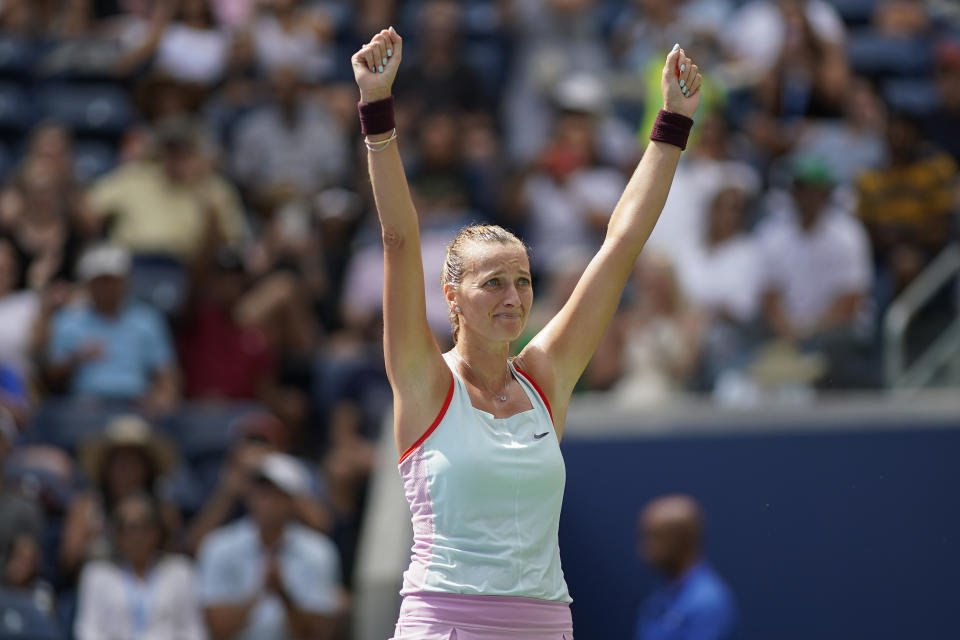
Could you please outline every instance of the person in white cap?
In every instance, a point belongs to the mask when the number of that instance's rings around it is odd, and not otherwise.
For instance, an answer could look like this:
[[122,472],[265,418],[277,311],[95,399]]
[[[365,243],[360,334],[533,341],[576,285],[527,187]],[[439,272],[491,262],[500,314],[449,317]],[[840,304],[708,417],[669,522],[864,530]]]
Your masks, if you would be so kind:
[[292,638],[330,638],[335,631],[344,598],[340,583],[339,556],[332,542],[326,537],[296,521],[295,499],[311,492],[311,481],[308,469],[294,457],[282,453],[270,453],[261,458],[246,498],[248,516],[211,533],[202,544],[198,553],[199,593],[211,635],[215,638],[237,640],[278,640]]
[[77,263],[77,275],[85,283],[89,296],[89,303],[61,309],[52,320],[47,356],[46,374],[51,385],[72,395],[139,403],[145,410],[160,413],[173,410],[179,402],[178,374],[168,329],[162,316],[149,306],[129,300],[127,296],[127,279],[131,266],[131,256],[126,250],[110,245],[98,245],[88,250]]

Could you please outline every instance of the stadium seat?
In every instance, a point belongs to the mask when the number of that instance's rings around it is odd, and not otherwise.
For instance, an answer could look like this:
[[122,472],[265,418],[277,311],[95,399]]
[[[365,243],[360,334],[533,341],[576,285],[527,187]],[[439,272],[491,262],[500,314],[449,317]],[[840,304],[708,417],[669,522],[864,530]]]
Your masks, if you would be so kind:
[[846,24],[850,26],[862,26],[868,24],[871,19],[876,6],[879,4],[879,0],[832,0],[831,4],[833,4]]
[[916,116],[925,116],[930,114],[938,107],[939,97],[935,86],[927,80],[923,79],[893,78],[884,82],[882,89],[884,98],[892,110],[906,113]]
[[85,399],[59,398],[48,398],[38,406],[33,416],[31,428],[27,433],[27,439],[32,442],[54,445],[75,453],[80,443],[100,432],[113,417],[133,411],[133,407],[126,403],[108,403]]
[[12,133],[21,134],[30,128],[36,121],[35,109],[27,93],[18,84],[10,82],[1,82],[0,87],[0,131]]
[[152,306],[168,317],[174,317],[185,302],[187,294],[188,280],[186,271],[180,263],[169,256],[159,255],[137,255],[134,259],[130,277],[130,286],[133,297]]
[[0,143],[0,181],[5,181],[16,163],[16,159],[10,147],[6,144]]
[[74,171],[77,179],[82,185],[87,183],[111,170],[116,164],[116,155],[113,147],[105,142],[94,140],[78,141],[74,143]]
[[231,426],[234,420],[240,416],[253,411],[263,411],[262,407],[254,403],[236,402],[194,402],[186,405],[169,424],[172,434],[179,444],[184,457],[189,460],[196,460],[208,457],[219,457],[227,450],[232,440]]
[[28,596],[16,591],[4,588],[0,590],[0,640],[60,640],[64,637],[58,628],[55,622],[42,613]]
[[128,95],[121,87],[107,84],[92,85],[72,84],[49,84],[40,87],[36,95],[39,111],[42,116],[63,123],[79,135],[115,137],[123,133],[133,121],[133,109]]
[[932,52],[930,41],[884,36],[869,30],[861,30],[851,35],[848,45],[848,53],[852,65],[857,73],[873,76],[902,76],[911,75],[928,76],[931,68]]
[[3,35],[0,39],[0,77],[17,78],[29,76],[32,72],[38,51],[38,47],[27,41],[19,38]]

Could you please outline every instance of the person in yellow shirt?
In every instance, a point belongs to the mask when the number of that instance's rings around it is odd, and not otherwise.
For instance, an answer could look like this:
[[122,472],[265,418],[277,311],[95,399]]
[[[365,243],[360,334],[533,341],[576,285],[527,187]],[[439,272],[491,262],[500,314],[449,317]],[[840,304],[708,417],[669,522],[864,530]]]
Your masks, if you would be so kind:
[[245,234],[245,223],[238,193],[230,183],[216,172],[202,152],[198,131],[186,120],[173,120],[159,124],[156,131],[157,154],[155,159],[124,164],[97,180],[89,189],[87,198],[94,217],[99,224],[107,226],[111,240],[137,254],[165,255],[186,263],[200,250],[209,224],[215,224],[221,240],[229,244],[238,244]]

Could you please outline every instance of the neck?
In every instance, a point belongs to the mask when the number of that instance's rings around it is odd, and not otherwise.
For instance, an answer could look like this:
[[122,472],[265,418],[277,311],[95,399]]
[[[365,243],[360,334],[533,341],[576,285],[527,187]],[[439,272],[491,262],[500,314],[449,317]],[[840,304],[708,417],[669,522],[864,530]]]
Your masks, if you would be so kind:
[[284,532],[284,526],[260,526],[260,539],[262,544],[265,548],[272,549],[277,547]]
[[666,570],[665,572],[669,580],[672,582],[682,577],[695,565],[701,560],[697,554],[691,554],[681,560],[675,565]]
[[101,306],[95,307],[96,313],[104,317],[110,318],[114,318],[118,316],[120,312],[122,305],[112,305],[108,306]]
[[509,353],[509,343],[480,343],[476,340],[471,340],[462,334],[453,351],[458,358],[464,363],[468,375],[472,375],[476,382],[484,388],[499,393],[503,388],[508,379],[506,363]]
[[142,579],[146,577],[151,563],[150,558],[145,558],[143,559],[131,560],[129,564],[135,575]]

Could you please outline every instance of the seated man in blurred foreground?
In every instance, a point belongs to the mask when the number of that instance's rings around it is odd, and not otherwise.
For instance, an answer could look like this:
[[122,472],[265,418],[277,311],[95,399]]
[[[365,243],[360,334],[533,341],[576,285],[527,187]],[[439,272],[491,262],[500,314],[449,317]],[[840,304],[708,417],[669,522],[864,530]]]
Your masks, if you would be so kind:
[[691,497],[683,495],[668,495],[653,500],[641,512],[639,522],[644,559],[665,577],[665,581],[641,606],[637,623],[635,640],[734,640],[738,623],[738,615],[733,596],[728,586],[704,560],[701,554],[701,542],[703,531],[703,517],[699,506]]

